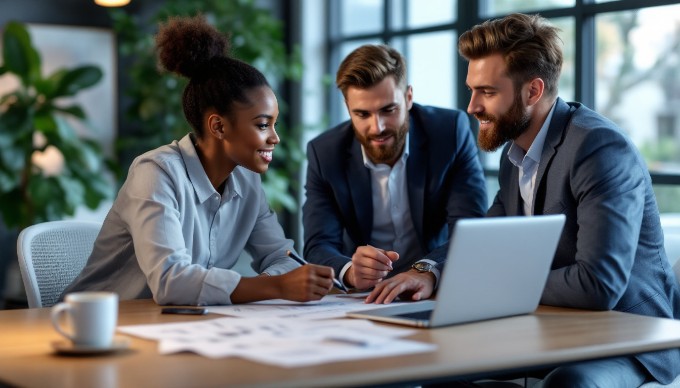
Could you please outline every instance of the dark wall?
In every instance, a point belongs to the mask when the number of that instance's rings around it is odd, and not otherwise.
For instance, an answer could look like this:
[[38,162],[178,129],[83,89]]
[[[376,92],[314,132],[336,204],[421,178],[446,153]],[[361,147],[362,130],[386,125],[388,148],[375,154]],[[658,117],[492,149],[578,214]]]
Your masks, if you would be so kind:
[[[96,5],[93,0],[0,0],[0,25],[4,25],[7,22],[13,20],[30,23],[55,24],[64,25],[97,27],[110,28],[111,22],[106,8]],[[125,8],[133,8],[138,7],[139,1],[133,1]]]

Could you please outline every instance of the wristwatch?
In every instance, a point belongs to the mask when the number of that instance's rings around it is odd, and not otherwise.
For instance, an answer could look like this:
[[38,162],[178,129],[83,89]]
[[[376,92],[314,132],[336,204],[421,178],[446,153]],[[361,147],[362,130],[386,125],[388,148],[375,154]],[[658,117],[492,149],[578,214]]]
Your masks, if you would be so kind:
[[422,261],[414,263],[414,264],[410,267],[414,269],[418,272],[421,273],[428,272],[432,272],[434,265],[428,262]]
[[431,273],[434,277],[435,282],[434,285],[435,290],[438,284],[439,276],[439,271],[434,264],[426,261],[420,261],[415,263],[410,267],[419,273]]

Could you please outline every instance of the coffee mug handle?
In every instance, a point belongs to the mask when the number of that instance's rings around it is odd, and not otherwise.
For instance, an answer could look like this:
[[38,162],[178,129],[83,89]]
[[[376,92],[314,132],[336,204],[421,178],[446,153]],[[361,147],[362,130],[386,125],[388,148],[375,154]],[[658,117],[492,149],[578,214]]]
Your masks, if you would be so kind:
[[52,307],[51,313],[51,317],[52,323],[57,332],[69,339],[73,341],[74,339],[72,335],[64,331],[60,323],[60,319],[63,314],[68,313],[70,314],[70,306],[66,303],[60,303]]

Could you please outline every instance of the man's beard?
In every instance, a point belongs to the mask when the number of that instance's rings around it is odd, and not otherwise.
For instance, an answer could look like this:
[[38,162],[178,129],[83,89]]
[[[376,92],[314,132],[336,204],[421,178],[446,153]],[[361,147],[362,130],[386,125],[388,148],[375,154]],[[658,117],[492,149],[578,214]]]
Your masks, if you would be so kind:
[[479,132],[478,139],[478,144],[481,149],[488,152],[493,152],[503,145],[508,141],[516,139],[527,130],[531,122],[530,115],[523,106],[521,96],[517,92],[513,104],[507,112],[498,118],[492,115],[480,114],[474,116],[481,121],[489,120],[493,127]]
[[[376,164],[387,164],[392,165],[401,154],[405,143],[406,135],[409,129],[409,121],[408,116],[402,126],[396,131],[389,129],[385,129],[380,135],[376,136],[364,137],[355,131],[356,136],[359,141],[372,162]],[[394,139],[393,145],[373,145],[370,140],[392,135]]]

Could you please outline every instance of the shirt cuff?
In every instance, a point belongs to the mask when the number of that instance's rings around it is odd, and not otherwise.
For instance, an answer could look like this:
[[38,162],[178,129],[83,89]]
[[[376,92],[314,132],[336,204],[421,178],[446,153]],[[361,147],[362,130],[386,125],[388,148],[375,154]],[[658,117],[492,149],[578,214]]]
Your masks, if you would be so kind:
[[416,261],[418,262],[422,262],[427,263],[432,265],[430,272],[432,272],[435,277],[435,281],[434,288],[432,289],[436,290],[439,282],[440,275],[440,271],[437,267],[437,262],[427,259],[423,259],[421,260]]
[[352,263],[351,260],[344,265],[339,274],[339,279],[338,279],[343,286],[348,290],[353,287],[350,287],[344,283],[343,279],[345,274],[349,269],[351,267]]

